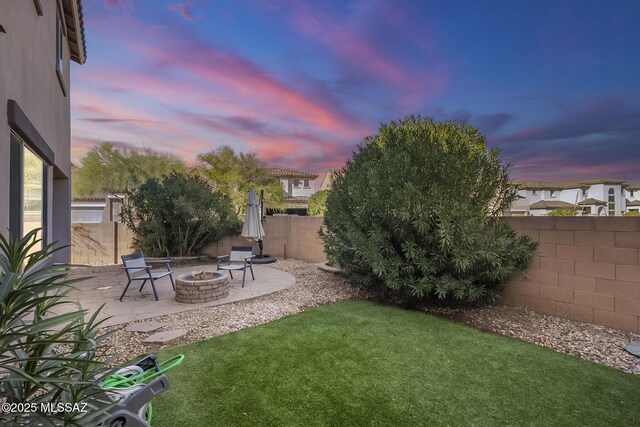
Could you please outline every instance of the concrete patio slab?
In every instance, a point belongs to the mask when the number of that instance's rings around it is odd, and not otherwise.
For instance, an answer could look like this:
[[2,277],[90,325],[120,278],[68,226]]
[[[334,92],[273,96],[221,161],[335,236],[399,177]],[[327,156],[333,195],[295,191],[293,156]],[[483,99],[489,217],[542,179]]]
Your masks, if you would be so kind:
[[[71,291],[70,296],[80,302],[83,308],[92,312],[104,305],[100,318],[111,317],[103,324],[107,326],[128,323],[134,321],[152,319],[159,316],[192,310],[204,307],[221,305],[257,297],[289,288],[296,283],[295,277],[288,273],[261,265],[254,265],[254,269],[256,280],[251,280],[250,274],[243,289],[241,275],[234,275],[234,279],[229,278],[229,294],[226,298],[205,303],[195,304],[185,304],[177,302],[168,277],[156,281],[156,289],[160,300],[155,301],[150,283],[145,284],[143,291],[139,292],[141,282],[133,282],[121,302],[119,298],[127,282],[126,276],[121,269],[115,268],[109,271],[91,274],[93,277],[74,285],[76,289]],[[215,265],[201,265],[177,268],[174,269],[174,278],[181,274],[189,273],[195,270],[215,271]]]
[[182,337],[188,333],[185,329],[177,329],[179,330],[164,331],[156,333],[146,338],[142,343],[153,344],[162,344],[160,345],[168,344]]
[[153,332],[163,327],[164,324],[153,320],[144,322],[130,324],[124,329],[129,332],[137,332],[148,333]]

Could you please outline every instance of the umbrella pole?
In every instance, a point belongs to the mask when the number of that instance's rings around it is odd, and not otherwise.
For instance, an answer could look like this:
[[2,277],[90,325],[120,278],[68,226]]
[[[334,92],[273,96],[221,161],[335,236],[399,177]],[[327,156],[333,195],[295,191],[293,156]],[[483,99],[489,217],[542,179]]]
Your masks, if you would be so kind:
[[[260,222],[263,223],[264,221],[264,191],[262,188],[260,191]],[[261,239],[257,242],[259,242],[259,247],[260,251],[259,258],[263,258],[263,240]]]

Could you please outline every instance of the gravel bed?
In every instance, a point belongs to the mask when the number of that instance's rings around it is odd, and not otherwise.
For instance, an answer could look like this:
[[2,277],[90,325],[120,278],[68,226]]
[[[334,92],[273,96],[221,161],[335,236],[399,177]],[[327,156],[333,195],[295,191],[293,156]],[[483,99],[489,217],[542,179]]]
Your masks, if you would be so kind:
[[[281,260],[269,266],[293,274],[298,282],[292,287],[273,294],[221,306],[209,307],[159,317],[154,319],[166,325],[161,330],[186,329],[187,335],[169,346],[202,340],[275,320],[279,318],[337,301],[351,299],[363,299],[384,300],[383,296],[350,283],[341,275],[318,270],[317,265],[295,260]],[[482,330],[516,338],[635,374],[640,376],[640,359],[624,351],[622,347],[631,341],[640,341],[640,335],[536,313],[523,308],[498,305],[492,305],[479,308],[461,308],[455,309],[427,306],[421,306],[420,310],[466,324]],[[124,324],[104,329],[114,333],[107,341],[114,355],[117,350],[126,349],[113,364],[119,364],[138,355],[156,351],[164,346],[142,344],[142,340],[149,335],[145,333],[125,332]]]
[[624,346],[630,342],[640,342],[640,335],[608,328],[602,326],[578,322],[549,315],[540,314],[524,308],[499,305],[491,305],[480,308],[450,309],[438,307],[422,307],[423,311],[463,323],[481,330],[512,337],[549,348],[640,376],[640,359],[625,351]]

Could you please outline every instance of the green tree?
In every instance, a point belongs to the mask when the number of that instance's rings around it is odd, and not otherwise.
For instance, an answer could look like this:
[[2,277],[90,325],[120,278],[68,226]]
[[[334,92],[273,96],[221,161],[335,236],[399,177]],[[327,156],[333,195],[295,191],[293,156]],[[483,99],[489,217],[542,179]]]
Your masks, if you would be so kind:
[[264,188],[265,194],[265,205],[271,209],[280,210],[284,208],[284,194],[282,186],[278,179],[269,175],[266,169],[254,153],[236,153],[230,146],[223,146],[214,151],[198,155],[198,159],[201,163],[200,172],[211,184],[215,189],[230,197],[236,214],[241,215],[245,210],[248,191],[253,188],[257,193]]
[[640,216],[640,211],[636,210],[632,210],[623,214],[623,216],[632,216],[630,217]]
[[313,194],[309,199],[308,210],[308,214],[311,216],[324,216],[326,211],[326,206],[329,190],[322,190]]
[[231,233],[239,233],[242,225],[235,214],[229,198],[211,188],[205,180],[195,175],[173,173],[162,178],[151,178],[135,190],[128,192],[129,206],[124,207],[125,224],[134,232],[134,246],[151,256],[187,256],[196,255],[208,243],[217,240],[224,235]]
[[320,232],[330,261],[337,262],[351,279],[369,286],[382,286],[402,297],[421,299],[434,297],[450,301],[482,301],[496,298],[511,278],[526,268],[537,245],[526,236],[517,237],[513,229],[499,219],[499,215],[508,209],[517,194],[509,179],[508,166],[502,163],[497,149],[487,150],[484,136],[469,124],[456,122],[435,122],[431,118],[412,117],[381,126],[377,135],[366,138],[335,179],[328,197],[324,222],[326,230]]
[[555,216],[553,217],[562,216],[576,216],[577,214],[577,209],[570,207],[562,207],[564,208],[560,208],[552,210],[548,215],[549,216]]
[[115,148],[110,143],[104,143],[94,148],[81,160],[81,165],[72,169],[72,190],[74,196],[103,195],[119,193],[125,193],[138,187],[151,178],[159,178],[174,172],[182,172],[186,171],[185,165],[176,157],[157,154],[147,149],[143,154],[132,151],[122,151]]

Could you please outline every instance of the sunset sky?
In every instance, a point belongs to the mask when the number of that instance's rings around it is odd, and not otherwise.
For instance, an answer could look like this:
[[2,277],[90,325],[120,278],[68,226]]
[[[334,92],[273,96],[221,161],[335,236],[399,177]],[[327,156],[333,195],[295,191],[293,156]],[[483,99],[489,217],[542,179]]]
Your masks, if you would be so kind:
[[341,167],[359,141],[375,132],[379,124],[411,114],[429,115],[441,120],[466,119],[486,134],[490,146],[501,147],[505,159],[513,163],[513,178],[543,180],[606,177],[640,181],[640,1],[441,1],[363,0],[359,1],[83,0],[88,53],[87,64],[72,66],[72,159],[77,162],[92,146],[105,142],[133,149],[148,148],[193,162],[197,154],[228,144],[240,151],[255,151],[266,164],[324,174],[327,169]]

